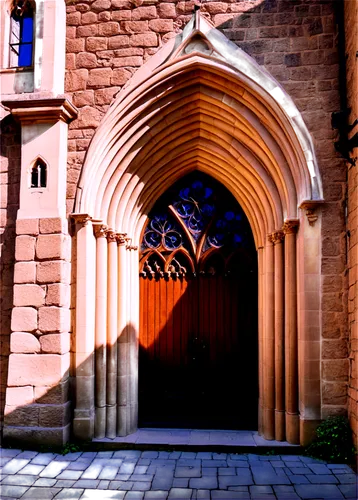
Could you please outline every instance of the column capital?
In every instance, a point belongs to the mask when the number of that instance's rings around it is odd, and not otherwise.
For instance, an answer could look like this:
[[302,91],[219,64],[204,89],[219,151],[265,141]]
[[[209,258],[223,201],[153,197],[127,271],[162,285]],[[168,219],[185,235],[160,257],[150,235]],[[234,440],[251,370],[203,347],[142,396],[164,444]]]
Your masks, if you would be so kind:
[[71,214],[71,218],[75,221],[76,224],[85,225],[90,221],[92,220],[91,216],[90,216],[87,214],[73,213],[75,214]]
[[127,233],[116,233],[116,240],[118,245],[124,245],[128,242]]
[[282,242],[284,238],[284,231],[282,230],[278,230],[269,234],[268,237],[269,241],[273,243],[273,244],[277,244]]
[[290,220],[285,220],[285,221],[282,228],[283,232],[285,235],[288,234],[296,233],[298,229],[299,223],[300,222],[296,219],[288,219]]
[[305,200],[300,204],[299,208],[305,211],[310,226],[314,226],[315,222],[318,220],[318,216],[316,211],[323,203],[324,205],[324,200]]
[[110,228],[109,227],[106,231],[106,237],[109,243],[115,242],[117,241],[116,236],[116,232],[114,231]]
[[98,223],[94,223],[93,226],[94,234],[96,238],[106,237],[108,229],[108,226],[104,224]]

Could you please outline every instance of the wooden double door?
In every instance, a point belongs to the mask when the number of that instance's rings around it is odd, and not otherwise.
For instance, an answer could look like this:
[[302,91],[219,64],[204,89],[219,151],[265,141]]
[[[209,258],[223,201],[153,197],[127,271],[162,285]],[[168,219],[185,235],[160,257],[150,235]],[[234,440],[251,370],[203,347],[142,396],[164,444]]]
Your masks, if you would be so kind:
[[257,271],[256,253],[249,224],[240,207],[227,190],[206,176],[196,173],[182,180],[154,207],[142,239],[140,286],[139,418],[139,426],[187,428],[253,429],[257,427],[258,372],[257,359]]

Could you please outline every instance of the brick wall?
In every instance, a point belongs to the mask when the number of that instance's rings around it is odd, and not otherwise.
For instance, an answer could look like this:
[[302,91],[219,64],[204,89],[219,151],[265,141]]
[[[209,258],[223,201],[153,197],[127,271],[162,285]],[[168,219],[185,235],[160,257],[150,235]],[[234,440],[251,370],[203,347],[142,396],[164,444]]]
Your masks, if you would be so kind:
[[[358,446],[358,415],[357,411],[358,401],[358,323],[357,265],[358,263],[357,224],[358,207],[357,198],[358,194],[357,181],[357,166],[348,166],[348,228],[350,232],[348,257],[349,273],[348,317],[349,323],[349,359],[350,371],[348,391],[348,404],[349,416],[356,446]],[[347,89],[348,107],[352,108],[349,118],[349,123],[353,123],[358,117],[358,73],[356,53],[358,49],[358,34],[357,30],[358,0],[352,0],[345,3],[346,48],[347,60]],[[351,137],[358,132],[357,124],[349,136]],[[351,154],[352,157],[358,157],[358,147]]]
[[[295,101],[312,135],[322,176],[326,203],[322,211],[322,397],[322,416],[345,413],[347,406],[348,363],[347,358],[347,315],[344,274],[346,265],[344,203],[346,179],[346,166],[335,152],[333,143],[337,135],[331,128],[331,113],[340,109],[338,70],[337,31],[333,0],[238,0],[217,2],[202,2],[202,11],[225,35],[269,70],[274,77],[280,82]],[[79,118],[70,125],[67,198],[68,210],[72,210],[77,182],[87,147],[111,101],[137,69],[171,37],[175,36],[190,19],[194,2],[146,0],[85,0],[80,3],[67,1],[67,61],[66,90],[79,110]]]
[[13,304],[13,279],[15,252],[15,223],[19,200],[20,171],[21,161],[21,146],[20,129],[11,116],[4,113],[0,127],[1,140],[0,145],[1,166],[0,177],[0,249],[0,428],[2,428],[6,385],[7,381],[10,334],[11,309]]

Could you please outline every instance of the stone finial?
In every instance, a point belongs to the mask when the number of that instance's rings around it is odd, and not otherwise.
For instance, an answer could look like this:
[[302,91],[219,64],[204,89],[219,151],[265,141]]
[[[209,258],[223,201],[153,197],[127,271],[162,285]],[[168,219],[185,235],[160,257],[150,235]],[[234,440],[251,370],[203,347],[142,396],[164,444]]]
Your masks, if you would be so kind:
[[282,230],[278,230],[273,232],[268,235],[268,238],[271,243],[276,244],[282,242],[284,238],[284,231]]
[[298,229],[299,223],[300,222],[296,219],[289,219],[291,220],[286,220],[283,225],[282,230],[285,235],[288,234],[296,233]]
[[308,221],[310,226],[314,226],[315,223],[318,219],[318,215],[316,211],[319,206],[323,204],[323,200],[306,200],[301,203],[299,207],[300,209],[305,210]]

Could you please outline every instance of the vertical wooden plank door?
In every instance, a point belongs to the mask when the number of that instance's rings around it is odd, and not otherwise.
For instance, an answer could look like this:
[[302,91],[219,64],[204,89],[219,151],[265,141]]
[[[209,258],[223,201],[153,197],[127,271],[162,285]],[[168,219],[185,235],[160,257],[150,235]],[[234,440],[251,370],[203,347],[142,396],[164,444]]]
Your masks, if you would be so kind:
[[153,208],[143,235],[140,268],[139,422],[140,426],[188,428],[201,428],[244,429],[256,428],[258,388],[257,365],[257,270],[256,253],[249,224],[239,205],[225,188],[208,177],[197,172],[185,178],[172,188]]

